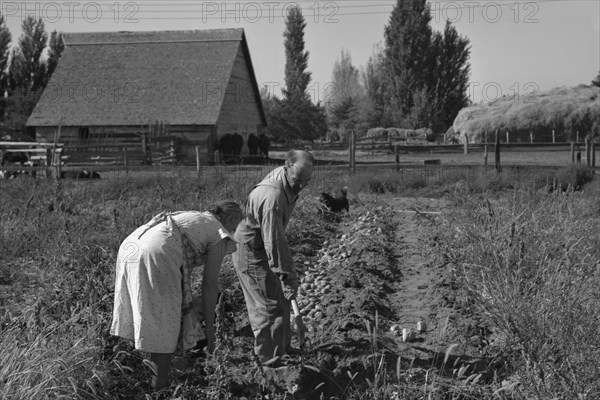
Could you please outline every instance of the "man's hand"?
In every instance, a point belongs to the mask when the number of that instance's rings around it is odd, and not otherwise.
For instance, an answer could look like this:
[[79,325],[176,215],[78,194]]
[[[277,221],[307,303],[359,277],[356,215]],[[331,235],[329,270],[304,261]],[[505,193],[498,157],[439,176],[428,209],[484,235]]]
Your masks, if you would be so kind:
[[282,288],[284,296],[286,300],[290,301],[296,297],[297,293],[297,287],[293,287],[288,285],[283,282],[282,283]]

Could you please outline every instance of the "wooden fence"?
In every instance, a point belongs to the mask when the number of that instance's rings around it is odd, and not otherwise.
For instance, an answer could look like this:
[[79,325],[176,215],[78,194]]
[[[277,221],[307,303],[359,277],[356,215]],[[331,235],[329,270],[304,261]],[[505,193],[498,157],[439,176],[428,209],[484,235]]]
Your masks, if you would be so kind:
[[33,142],[15,142],[5,141],[0,143],[0,147],[2,154],[7,153],[29,153],[29,162],[37,166],[33,168],[31,164],[17,166],[3,165],[1,169],[8,170],[36,170],[43,169],[47,177],[55,176],[60,177],[62,173],[62,164],[63,143]]
[[[494,143],[485,143],[469,144],[468,140],[461,144],[437,144],[425,143],[421,140],[414,140],[413,144],[409,144],[409,137],[399,141],[395,138],[383,135],[384,136],[356,139],[354,132],[350,132],[348,145],[349,165],[350,170],[354,173],[356,166],[356,151],[366,151],[374,155],[376,151],[394,152],[396,169],[400,167],[401,153],[428,153],[432,156],[436,153],[451,153],[462,152],[467,155],[470,151],[484,151],[484,165],[487,166],[488,156],[488,150],[494,149],[494,164],[497,171],[501,170],[501,148],[526,151],[534,148],[557,149],[570,148],[572,163],[578,163],[582,161],[582,154],[580,149],[584,147],[585,160],[588,167],[596,168],[596,143],[587,138],[582,142],[565,142],[561,143],[551,142],[508,142],[509,136],[506,136],[507,142],[502,142],[499,135],[496,134]],[[439,164],[441,160],[433,158],[423,160],[423,164]],[[325,151],[323,143],[320,148]]]

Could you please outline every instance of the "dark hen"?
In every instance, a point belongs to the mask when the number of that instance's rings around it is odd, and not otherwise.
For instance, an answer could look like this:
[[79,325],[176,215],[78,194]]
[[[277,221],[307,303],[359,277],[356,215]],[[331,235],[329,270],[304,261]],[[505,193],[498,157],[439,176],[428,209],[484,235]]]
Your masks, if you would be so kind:
[[334,197],[324,192],[321,195],[320,201],[324,204],[327,209],[332,212],[337,213],[341,212],[342,210],[346,210],[346,212],[349,212],[349,203],[347,197],[347,188],[345,187],[341,189],[342,196],[338,197]]

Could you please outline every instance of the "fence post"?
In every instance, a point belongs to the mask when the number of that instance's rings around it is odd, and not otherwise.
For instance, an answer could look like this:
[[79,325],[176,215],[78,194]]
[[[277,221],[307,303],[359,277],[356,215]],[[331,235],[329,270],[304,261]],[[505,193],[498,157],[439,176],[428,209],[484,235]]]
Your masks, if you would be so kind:
[[500,172],[501,170],[500,155],[501,148],[500,150],[500,139],[498,135],[496,135],[495,146],[495,168],[497,172]]
[[170,143],[169,153],[170,163],[173,165],[177,164],[176,163],[176,147],[175,140],[171,140]]
[[149,145],[149,140],[148,136],[146,132],[142,132],[142,149],[144,161],[144,164],[148,165],[152,165],[151,149]]
[[484,167],[487,167],[488,161],[488,146],[486,143],[484,146]]
[[465,155],[468,154],[468,135],[465,134],[464,149],[464,153]]
[[533,143],[533,133],[534,132],[530,131],[530,143]]
[[509,141],[509,131],[506,131],[506,142],[508,145]]
[[354,130],[352,130],[351,133],[351,150],[352,148],[351,157],[351,166],[352,172],[354,175],[355,171],[355,149],[356,151],[355,142],[355,137]]
[[201,178],[202,174],[200,154],[200,146],[195,146],[196,160],[196,165],[197,175],[199,179]]
[[349,158],[349,168],[351,171],[352,167],[352,154],[353,146],[352,139],[353,139],[351,135],[349,135],[348,138],[348,142],[349,146],[348,150]]
[[220,154],[218,150],[215,150],[213,154],[214,158],[214,161],[215,165],[217,168],[218,169],[220,162]]
[[585,140],[585,149],[586,159],[586,163],[588,167],[591,166],[590,147],[590,141],[588,137],[586,137]]
[[62,167],[61,162],[62,162],[60,150],[56,148],[53,151],[53,158],[55,174],[56,179],[60,179],[62,176]]
[[52,173],[51,169],[52,161],[52,153],[50,147],[46,148],[46,176],[47,178],[51,178]]
[[571,162],[574,163],[575,161],[575,145],[573,141],[571,141],[570,151],[571,155]]
[[142,151],[144,162],[144,164],[147,164],[147,146],[146,135],[143,133],[142,132],[141,139],[141,143]]
[[555,143],[556,143],[555,138],[555,131],[553,128],[552,133],[552,142]]
[[576,141],[578,144],[579,140],[579,131],[576,131]]
[[127,154],[126,147],[122,147],[123,158],[123,162],[125,167],[126,173],[128,173],[128,165]]

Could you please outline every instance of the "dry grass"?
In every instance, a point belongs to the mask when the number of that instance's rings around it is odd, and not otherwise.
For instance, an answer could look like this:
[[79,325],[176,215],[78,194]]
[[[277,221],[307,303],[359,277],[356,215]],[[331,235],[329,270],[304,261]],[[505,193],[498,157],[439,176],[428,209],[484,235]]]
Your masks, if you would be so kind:
[[596,399],[600,394],[597,372],[600,368],[600,340],[597,334],[600,328],[600,296],[598,290],[600,283],[600,237],[597,232],[600,221],[600,199],[571,191],[566,194],[552,194],[526,189],[513,191],[512,196],[498,202],[460,197],[456,214],[447,221],[446,254],[454,266],[457,279],[470,294],[469,306],[485,316],[494,329],[494,335],[490,340],[497,349],[512,358],[514,377],[520,384],[515,391],[517,398],[538,399]]

